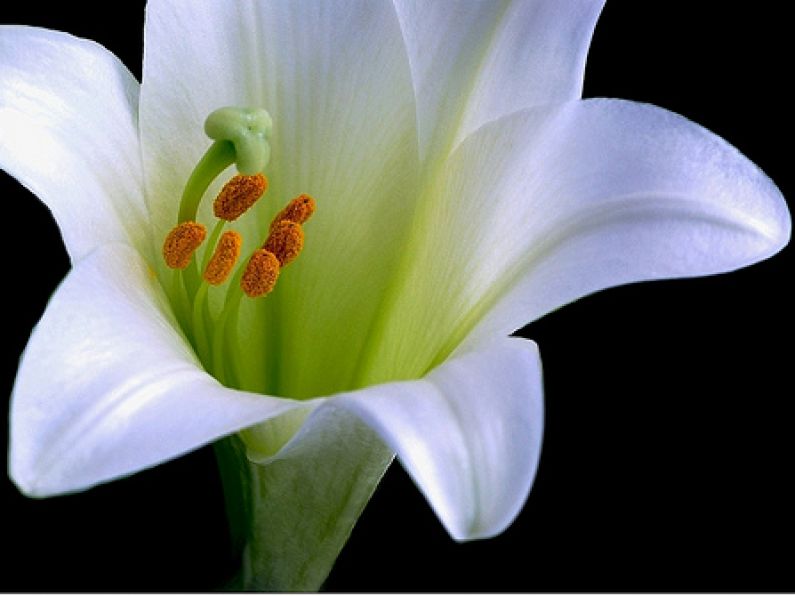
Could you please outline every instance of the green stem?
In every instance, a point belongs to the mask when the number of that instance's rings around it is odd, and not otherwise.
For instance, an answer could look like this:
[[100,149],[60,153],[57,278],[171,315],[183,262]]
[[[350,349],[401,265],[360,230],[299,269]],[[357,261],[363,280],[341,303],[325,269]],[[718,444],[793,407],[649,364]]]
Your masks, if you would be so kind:
[[[230,436],[213,444],[219,469],[223,490],[232,548],[236,555],[241,556],[249,540],[249,533],[253,523],[251,498],[248,487],[252,484],[248,465],[245,465],[246,460],[244,444],[236,437]],[[237,577],[226,587],[231,591],[240,591],[246,570],[240,569]]]
[[[198,290],[202,282],[201,278],[198,273],[197,269],[194,264],[189,264],[189,266],[182,270],[182,277],[184,282],[184,286],[187,293],[188,302],[192,303],[195,299]],[[190,313],[190,308],[187,312]]]
[[221,329],[222,337],[225,340],[226,352],[227,375],[231,384],[238,388],[243,388],[242,382],[240,360],[240,343],[238,335],[240,304],[242,297],[242,292],[238,291],[233,307],[228,314],[228,318],[225,327]]
[[190,324],[191,320],[190,316],[191,308],[190,302],[183,282],[182,270],[175,269],[171,271],[171,292],[174,302],[174,311],[179,325],[189,342],[195,347],[195,343]]
[[206,269],[213,255],[220,236],[227,222],[224,220],[218,220],[212,230],[207,242],[205,251],[200,268],[200,272],[203,273]]
[[220,140],[213,143],[193,170],[185,186],[181,199],[178,219],[178,223],[196,220],[199,203],[212,182],[228,167],[234,162],[236,157],[234,145],[228,141]]
[[205,320],[205,313],[207,302],[207,295],[209,286],[206,282],[202,282],[195,296],[192,311],[192,322],[194,333],[196,340],[196,347],[199,357],[202,362],[207,363],[210,356],[210,347]]
[[242,549],[242,566],[235,589],[265,591],[315,591],[321,587],[363,509],[392,459],[392,454],[371,430],[355,417],[328,409],[313,424],[313,429],[296,444],[282,451],[278,458],[262,466],[246,460],[243,442],[237,437],[225,439],[216,448],[224,489],[233,544]]
[[[230,283],[221,313],[214,327],[214,334],[212,344],[214,375],[222,384],[229,386],[230,378],[225,364],[232,361],[232,354],[225,354],[224,350],[228,346],[227,333],[235,333],[237,325],[237,314],[243,294],[240,288],[240,281],[244,272],[244,267],[240,267]],[[228,324],[230,330],[226,331]],[[230,316],[231,322],[234,326],[230,325]]]

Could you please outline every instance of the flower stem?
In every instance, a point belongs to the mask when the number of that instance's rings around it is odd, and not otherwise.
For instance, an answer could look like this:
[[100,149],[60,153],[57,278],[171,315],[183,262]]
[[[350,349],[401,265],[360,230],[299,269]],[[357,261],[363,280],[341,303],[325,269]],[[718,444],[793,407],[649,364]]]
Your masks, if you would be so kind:
[[392,459],[392,454],[369,428],[355,417],[328,409],[319,416],[312,416],[312,432],[282,449],[277,457],[264,464],[253,463],[246,458],[244,445],[238,437],[230,437],[215,445],[223,483],[232,540],[242,553],[241,571],[233,588],[240,590],[279,591],[316,591],[322,586],[361,512]]

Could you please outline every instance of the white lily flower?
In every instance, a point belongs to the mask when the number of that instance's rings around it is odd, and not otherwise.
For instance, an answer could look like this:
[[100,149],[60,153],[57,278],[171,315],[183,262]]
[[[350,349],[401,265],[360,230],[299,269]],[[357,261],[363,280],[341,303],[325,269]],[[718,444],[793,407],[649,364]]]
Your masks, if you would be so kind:
[[[321,583],[394,452],[450,533],[457,540],[494,536],[512,522],[530,490],[540,454],[543,419],[540,361],[534,343],[506,336],[529,321],[592,292],[627,282],[725,272],[768,258],[789,241],[790,218],[778,189],[761,171],[721,139],[681,117],[651,106],[616,100],[579,100],[587,48],[601,1],[462,4],[450,20],[447,5],[411,2],[149,3],[143,83],[139,85],[118,60],[96,44],[51,31],[19,27],[0,28],[0,164],[51,207],[74,265],[32,336],[19,370],[11,410],[10,474],[22,491],[36,497],[81,490],[149,467],[232,434],[242,440],[224,442],[222,458],[239,461],[257,499],[245,499],[255,526],[249,547],[250,587],[313,588]],[[261,244],[273,216],[290,197],[306,192],[317,198],[318,213],[306,226],[306,248],[267,297],[248,300],[233,283],[206,290],[207,313],[185,297],[158,252],[175,221],[186,182],[211,142],[204,134],[204,118],[225,105],[268,109],[273,121],[268,195],[231,227],[243,234],[245,255]],[[214,219],[206,197],[197,218],[208,224]],[[211,197],[230,174],[212,184]]]

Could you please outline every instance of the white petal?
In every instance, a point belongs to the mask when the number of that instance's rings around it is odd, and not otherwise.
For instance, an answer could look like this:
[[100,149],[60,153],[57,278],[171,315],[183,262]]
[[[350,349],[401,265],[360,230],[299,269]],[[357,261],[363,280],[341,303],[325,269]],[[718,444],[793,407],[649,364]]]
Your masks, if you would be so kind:
[[100,244],[110,242],[131,242],[143,248],[146,236],[140,155],[137,127],[138,84],[121,62],[99,45],[58,32],[27,27],[3,26],[0,30],[0,165],[34,193],[52,210],[71,258],[76,261]]
[[336,397],[317,410],[307,421],[306,427],[312,429],[314,419],[322,420],[326,408],[344,408],[361,417],[395,451],[402,464],[423,492],[449,533],[457,540],[490,537],[502,532],[511,522],[523,506],[535,476],[540,453],[543,424],[543,408],[540,360],[535,344],[529,341],[507,338],[484,345],[448,361],[419,381],[387,384]]
[[[208,114],[223,105],[265,108],[272,117],[271,160],[266,170],[271,182],[268,197],[280,204],[303,192],[318,194],[318,201],[337,199],[324,192],[333,179],[341,178],[354,189],[376,191],[376,181],[350,182],[371,172],[369,162],[394,160],[394,141],[411,144],[416,138],[401,139],[414,119],[414,105],[408,64],[397,20],[390,3],[362,0],[351,2],[293,0],[264,2],[216,0],[200,3],[154,0],[147,6],[143,82],[141,94],[141,128],[150,205],[165,233],[174,224],[178,198],[189,174],[209,144],[203,125]],[[284,205],[272,205],[275,212]]]
[[422,155],[447,148],[454,139],[460,140],[483,124],[517,110],[547,103],[554,103],[580,98],[586,56],[595,24],[603,5],[602,0],[541,0],[502,2],[423,2],[419,0],[395,0],[409,55],[417,98],[417,113]]
[[[771,256],[789,241],[790,221],[786,205],[776,187],[758,168],[720,138],[681,117],[652,106],[612,100],[592,100],[520,112],[483,127],[460,145],[432,193],[424,202],[407,261],[411,263],[378,340],[379,377],[388,377],[402,371],[419,375],[451,354],[476,326],[472,341],[509,333],[544,314],[589,293],[620,284],[643,280],[700,275],[729,271]],[[436,309],[417,305],[445,305]]]
[[164,310],[159,289],[149,269],[135,252],[122,245],[105,245],[80,262],[59,288],[32,336],[21,363],[12,397],[9,472],[24,493],[39,497],[82,489],[152,466],[255,423],[279,415],[295,407],[312,408],[311,402],[303,404],[225,389],[200,369],[187,345]]
[[[640,281],[708,275],[733,271],[773,256],[790,242],[791,220],[787,205],[775,183],[730,144],[702,127],[678,115],[650,105],[614,100],[593,100],[582,102],[571,115],[564,134],[542,140],[547,183],[534,189],[543,208],[534,202],[519,209],[518,224],[509,234],[519,235],[525,221],[532,243],[525,243],[523,255],[513,261],[499,283],[504,292],[470,339],[513,330],[585,295],[618,285]],[[500,136],[519,122],[507,120],[488,133]],[[521,194],[516,194],[516,203],[521,204]]]
[[272,295],[240,318],[257,332],[250,354],[279,353],[279,371],[259,387],[263,392],[300,397],[325,394],[350,386],[359,354],[404,246],[402,241],[414,211],[418,171],[414,97],[409,67],[397,17],[391,2],[356,1],[174,2],[160,0],[149,4],[146,29],[146,51],[141,103],[142,134],[152,210],[163,234],[175,222],[176,202],[187,175],[208,144],[203,132],[203,120],[212,110],[225,105],[246,105],[266,108],[273,118],[272,159],[265,172],[271,181],[267,195],[235,224],[244,236],[244,255],[262,244],[269,220],[288,200],[303,192],[317,199],[318,211],[306,227],[306,247],[300,258],[284,273]]

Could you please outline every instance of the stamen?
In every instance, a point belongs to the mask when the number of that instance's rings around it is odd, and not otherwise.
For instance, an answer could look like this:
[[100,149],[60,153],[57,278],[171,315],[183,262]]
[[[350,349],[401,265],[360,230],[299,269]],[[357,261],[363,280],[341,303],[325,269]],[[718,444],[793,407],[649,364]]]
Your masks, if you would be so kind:
[[252,298],[263,296],[272,291],[279,276],[280,270],[279,259],[271,252],[264,249],[259,249],[252,256],[247,265],[240,282],[241,288],[246,295]]
[[204,240],[206,235],[206,228],[201,224],[191,221],[186,221],[179,224],[168,233],[163,246],[163,255],[167,266],[173,269],[184,269],[190,264],[193,253],[197,250]]
[[267,189],[268,185],[268,180],[263,174],[259,173],[252,176],[237,175],[224,185],[214,203],[214,213],[217,218],[229,221],[234,221],[254,205]]
[[203,276],[204,280],[213,285],[219,285],[225,282],[233,269],[239,257],[242,244],[242,238],[239,233],[232,231],[228,231],[224,233],[219,241],[214,253],[205,270]]
[[310,195],[302,194],[294,199],[281,211],[276,215],[271,224],[270,228],[271,232],[275,229],[280,222],[285,221],[291,221],[300,224],[305,223],[312,215],[316,208],[316,202]]
[[304,234],[301,225],[295,222],[286,220],[280,222],[273,228],[262,248],[274,254],[282,267],[294,260],[300,253],[304,244]]

